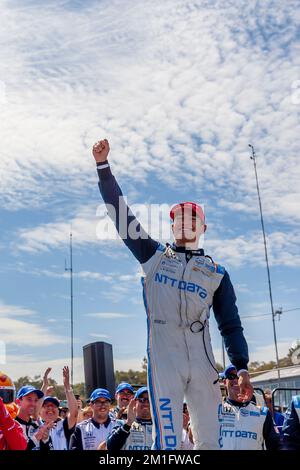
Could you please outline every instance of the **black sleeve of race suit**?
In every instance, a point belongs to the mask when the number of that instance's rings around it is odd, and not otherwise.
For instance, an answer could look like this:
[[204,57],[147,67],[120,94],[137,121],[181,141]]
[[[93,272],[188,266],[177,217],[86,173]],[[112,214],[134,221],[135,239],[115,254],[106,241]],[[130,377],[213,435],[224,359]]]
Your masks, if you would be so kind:
[[268,410],[264,424],[263,429],[263,436],[265,444],[266,449],[269,450],[278,450],[281,448],[280,437],[279,433],[276,432],[275,429],[272,416],[269,410]]
[[[114,176],[113,176],[109,167],[100,170],[98,163],[99,188],[103,199],[107,207],[108,214],[114,223],[119,234],[125,244],[141,264],[149,260],[153,255],[158,247],[159,243],[151,238],[144,230],[125,202],[122,192]],[[135,239],[129,236],[129,233],[135,233]],[[107,165],[106,161],[101,165]],[[128,234],[128,228],[130,231]]]
[[237,308],[236,303],[236,298],[230,278],[226,270],[221,282],[213,297],[213,309],[219,330],[224,340],[225,347],[229,358],[231,362],[238,370],[243,369],[247,369],[247,365],[249,360],[247,343],[243,334],[243,330]]
[[82,442],[81,431],[79,426],[77,426],[76,425],[75,430],[70,439],[70,443],[69,448],[71,450],[83,450]]
[[293,402],[292,403],[287,411],[282,430],[283,438],[283,450],[296,450],[300,451],[300,422],[296,411]]
[[126,432],[123,428],[123,425],[113,429],[112,431],[109,435],[107,439],[107,447],[108,451],[112,452],[113,451],[117,451],[121,449],[125,444],[128,437],[130,433]]

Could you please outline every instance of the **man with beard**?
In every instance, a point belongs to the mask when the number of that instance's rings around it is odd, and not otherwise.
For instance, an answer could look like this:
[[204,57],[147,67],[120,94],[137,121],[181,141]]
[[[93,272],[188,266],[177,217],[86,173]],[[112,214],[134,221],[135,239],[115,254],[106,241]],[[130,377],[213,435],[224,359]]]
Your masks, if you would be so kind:
[[152,445],[152,422],[150,410],[148,391],[146,387],[141,387],[135,394],[134,398],[132,398],[128,406],[127,419],[120,425],[114,429],[107,439],[107,449],[112,452],[122,450],[150,450]]
[[132,386],[128,383],[122,382],[117,386],[115,394],[115,398],[117,403],[116,407],[111,411],[112,416],[116,419],[126,419],[127,417],[127,408],[130,402],[134,395],[134,390]]

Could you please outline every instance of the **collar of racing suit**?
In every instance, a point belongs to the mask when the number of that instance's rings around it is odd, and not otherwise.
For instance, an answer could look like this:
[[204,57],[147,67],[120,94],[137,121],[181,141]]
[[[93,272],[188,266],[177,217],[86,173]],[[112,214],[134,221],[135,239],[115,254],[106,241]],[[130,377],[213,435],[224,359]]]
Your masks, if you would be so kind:
[[152,425],[152,421],[151,417],[150,419],[141,419],[137,417],[135,418],[135,422],[136,422],[142,425]]
[[185,253],[186,257],[186,260],[189,261],[192,257],[193,256],[204,256],[204,251],[202,248],[196,249],[198,250],[187,249],[183,246],[176,246],[176,244],[174,242],[171,246],[172,250],[179,253]]
[[253,400],[251,400],[244,402],[240,402],[226,398],[225,402],[226,402],[236,407],[240,407],[239,408],[248,406],[251,402]]
[[107,428],[111,421],[110,416],[108,416],[107,420],[103,423],[99,423],[92,418],[91,419],[91,420],[95,427],[99,429],[101,425],[103,425]]
[[24,425],[28,426],[33,425],[37,425],[37,422],[30,417],[29,420],[30,421],[26,421],[21,418],[18,416],[14,419],[17,421],[21,424]]

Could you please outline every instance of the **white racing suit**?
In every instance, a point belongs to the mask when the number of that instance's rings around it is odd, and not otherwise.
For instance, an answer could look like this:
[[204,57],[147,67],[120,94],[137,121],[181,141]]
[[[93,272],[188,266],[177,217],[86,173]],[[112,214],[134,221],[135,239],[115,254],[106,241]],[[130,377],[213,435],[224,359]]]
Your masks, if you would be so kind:
[[[125,243],[140,263],[144,271],[143,282],[144,301],[147,314],[147,324],[148,340],[147,348],[148,360],[148,385],[153,423],[154,449],[180,449],[182,432],[182,406],[185,397],[190,414],[192,431],[196,449],[218,449],[218,405],[221,399],[217,373],[211,345],[208,323],[210,307],[213,306],[217,323],[223,337],[229,358],[238,370],[247,368],[248,352],[235,302],[235,296],[229,276],[225,269],[215,264],[210,258],[205,256],[203,250],[188,250],[174,246],[164,246],[147,236],[127,206],[117,183],[110,170],[108,163],[98,164],[99,187],[108,211]],[[135,223],[140,237],[133,239],[128,235],[127,229]]]
[[278,433],[276,433],[272,417],[267,407],[259,406],[252,402],[240,403],[228,399],[219,405],[219,445],[222,450],[278,450],[280,447],[280,438]]
[[126,429],[123,422],[119,427],[114,428],[110,435],[108,436],[107,441],[107,448],[109,452],[116,452],[120,450],[128,450],[132,451],[139,450],[151,450],[152,442],[152,420],[144,420],[136,418],[132,425],[131,425],[130,429]]

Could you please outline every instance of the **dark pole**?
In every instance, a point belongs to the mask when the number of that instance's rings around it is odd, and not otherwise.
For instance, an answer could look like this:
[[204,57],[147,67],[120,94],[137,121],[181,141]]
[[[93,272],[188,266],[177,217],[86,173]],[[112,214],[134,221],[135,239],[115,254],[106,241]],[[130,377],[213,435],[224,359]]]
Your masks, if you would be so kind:
[[265,255],[265,259],[266,263],[268,280],[269,292],[271,307],[273,330],[275,349],[276,355],[276,359],[278,374],[279,385],[280,383],[280,376],[279,361],[276,332],[275,321],[276,312],[274,312],[273,300],[271,284],[270,271],[269,267],[267,247],[263,216],[261,200],[259,187],[257,171],[256,162],[256,157],[254,148],[250,143],[249,146],[252,151],[252,155],[250,158],[253,160],[256,180],[256,184],[259,204],[260,212],[261,224],[263,236]]
[[70,296],[71,318],[71,384],[73,387],[73,372],[74,346],[74,332],[73,311],[73,263],[72,242],[72,232],[70,232],[70,268],[65,267],[65,271],[69,271],[70,273]]

